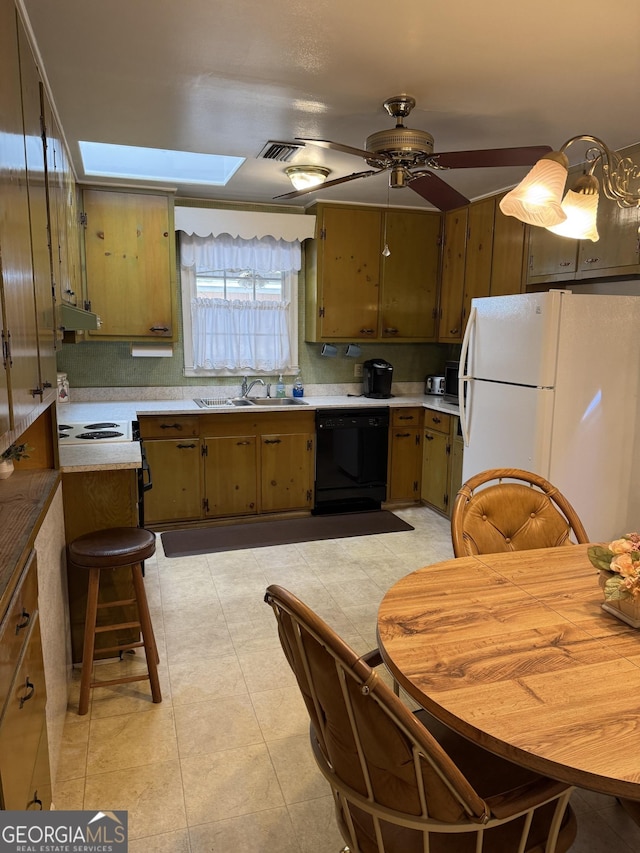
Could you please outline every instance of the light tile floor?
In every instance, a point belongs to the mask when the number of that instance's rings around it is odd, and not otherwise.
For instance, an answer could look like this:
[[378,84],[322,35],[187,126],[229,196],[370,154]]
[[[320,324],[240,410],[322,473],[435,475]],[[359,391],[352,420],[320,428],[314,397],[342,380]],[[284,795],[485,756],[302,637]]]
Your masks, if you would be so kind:
[[[248,853],[337,853],[342,847],[327,786],[314,765],[308,743],[306,712],[279,646],[274,617],[262,597],[269,582],[285,585],[316,610],[355,648],[364,651],[375,646],[375,619],[380,598],[390,585],[411,570],[452,556],[448,522],[425,508],[409,508],[397,512],[415,527],[415,531],[254,549],[170,560],[163,555],[160,537],[156,556],[146,563],[146,584],[161,660],[162,704],[153,705],[146,682],[93,689],[89,715],[77,716],[78,673],[73,685],[54,800],[57,809],[128,809],[131,853],[212,853],[231,850]],[[580,790],[573,800],[579,819],[579,835],[571,853],[639,853],[640,830],[612,798]],[[97,676],[107,681],[113,671],[141,667],[140,657],[97,666]]]

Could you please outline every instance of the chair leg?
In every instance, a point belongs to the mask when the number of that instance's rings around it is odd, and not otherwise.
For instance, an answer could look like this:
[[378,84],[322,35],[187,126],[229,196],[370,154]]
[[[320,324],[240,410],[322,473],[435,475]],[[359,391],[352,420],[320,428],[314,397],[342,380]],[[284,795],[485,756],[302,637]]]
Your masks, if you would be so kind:
[[100,569],[90,568],[87,596],[83,650],[81,679],[78,715],[85,715],[88,711],[91,679],[92,681],[94,651],[100,577]]
[[157,669],[159,657],[149,611],[140,563],[132,566],[133,583],[137,602],[139,618],[144,643],[153,702],[160,703],[162,699]]

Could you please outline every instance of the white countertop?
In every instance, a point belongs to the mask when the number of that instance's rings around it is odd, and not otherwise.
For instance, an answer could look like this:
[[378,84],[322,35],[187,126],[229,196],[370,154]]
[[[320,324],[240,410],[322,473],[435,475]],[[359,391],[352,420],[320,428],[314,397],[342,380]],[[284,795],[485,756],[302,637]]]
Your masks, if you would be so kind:
[[[75,422],[103,420],[123,420],[134,421],[141,415],[246,412],[261,411],[279,412],[300,411],[301,407],[294,406],[278,408],[256,405],[251,407],[217,406],[213,408],[202,408],[193,400],[139,400],[68,403],[57,405],[58,422]],[[122,468],[140,468],[142,463],[139,442],[116,442],[86,445],[64,445],[59,447],[60,467],[63,473],[98,470],[114,470]],[[445,401],[441,396],[421,395],[400,395],[381,400],[349,395],[331,396],[304,396],[304,402],[310,409],[343,408],[358,408],[419,406],[457,416],[459,412],[458,406]]]

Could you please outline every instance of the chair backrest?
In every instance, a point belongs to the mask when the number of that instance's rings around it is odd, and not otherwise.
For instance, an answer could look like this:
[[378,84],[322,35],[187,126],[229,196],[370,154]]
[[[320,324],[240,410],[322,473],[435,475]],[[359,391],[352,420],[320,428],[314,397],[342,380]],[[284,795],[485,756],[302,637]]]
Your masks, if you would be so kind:
[[[501,853],[506,851],[535,849],[520,840],[527,835],[530,816],[540,804],[532,805],[530,793],[526,808],[507,820],[493,814],[491,801],[482,798],[428,729],[417,719],[360,655],[347,645],[324,621],[286,589],[272,584],[266,591],[265,600],[275,611],[282,647],[300,688],[311,722],[311,742],[318,766],[331,785],[339,828],[352,853]],[[553,791],[543,808],[551,809],[543,823],[559,829],[571,788],[552,781]],[[499,784],[499,798],[503,800],[505,788]],[[482,760],[473,760],[474,767],[482,765]]]
[[588,543],[588,536],[576,512],[560,491],[543,477],[521,469],[501,468],[484,471],[469,479],[458,492],[451,517],[451,531],[453,548],[455,557],[568,545],[574,544],[572,535],[576,543]]

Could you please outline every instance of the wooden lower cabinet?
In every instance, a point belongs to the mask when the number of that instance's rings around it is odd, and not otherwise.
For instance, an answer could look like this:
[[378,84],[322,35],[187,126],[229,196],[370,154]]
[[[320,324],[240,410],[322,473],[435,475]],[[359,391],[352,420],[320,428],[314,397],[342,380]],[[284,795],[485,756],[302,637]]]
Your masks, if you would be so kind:
[[140,429],[152,476],[153,488],[145,494],[145,525],[168,526],[182,522],[198,522],[297,510],[310,510],[313,505],[313,493],[315,450],[315,417],[312,411],[282,414],[257,413],[253,415],[225,413],[203,415],[187,418],[139,417]]
[[253,435],[236,435],[225,437],[208,437],[204,439],[206,450],[204,467],[206,484],[205,515],[211,518],[255,514],[258,510],[258,460],[257,437]]
[[262,512],[274,512],[298,509],[308,509],[312,506],[315,452],[315,437],[307,432],[289,434],[261,435],[260,491]]
[[144,442],[144,447],[152,478],[152,488],[144,495],[144,512],[145,524],[149,524],[175,520],[188,520],[200,518],[202,514],[202,502],[201,443],[199,438],[186,437],[178,439],[150,440]]
[[461,484],[462,472],[463,440],[458,434],[458,418],[448,414],[428,410],[425,414],[424,447],[422,462],[422,478],[421,497],[424,502],[445,515],[450,516],[454,501]]
[[0,662],[0,679],[2,683],[0,706],[0,808],[7,810],[49,809],[51,802],[51,783],[46,721],[46,692],[40,630],[37,591],[37,571],[35,553],[32,552],[7,612],[0,625],[0,644],[2,648],[2,658]]
[[[67,545],[79,536],[102,529],[124,526],[138,526],[138,490],[136,469],[120,469],[64,473],[62,477],[65,527],[65,537]],[[82,655],[88,579],[87,571],[75,567],[68,561],[68,583],[73,663],[82,662]],[[123,568],[102,573],[100,587],[100,602],[133,599],[133,587],[130,570]],[[121,629],[117,632],[101,632],[96,635],[95,658],[108,657],[114,653],[102,653],[101,649],[138,640],[139,632],[135,629]],[[127,605],[115,616],[115,610],[106,608],[98,611],[98,626],[121,621],[133,621],[136,617],[136,605]]]
[[418,501],[420,497],[421,463],[422,455],[422,409],[418,407],[391,409],[387,501],[396,502]]

